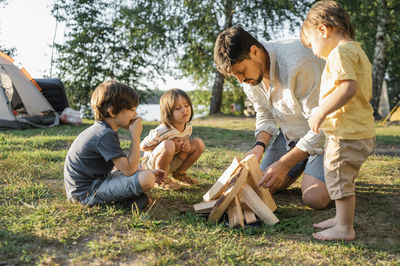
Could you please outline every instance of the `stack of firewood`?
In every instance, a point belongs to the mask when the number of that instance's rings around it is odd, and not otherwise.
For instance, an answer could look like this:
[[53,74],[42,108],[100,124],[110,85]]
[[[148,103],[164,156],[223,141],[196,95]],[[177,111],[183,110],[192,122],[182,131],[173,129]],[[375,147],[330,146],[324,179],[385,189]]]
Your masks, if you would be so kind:
[[239,162],[236,156],[232,163],[207,193],[203,196],[204,202],[193,205],[195,212],[205,214],[209,213],[208,220],[218,222],[225,212],[227,212],[230,227],[234,227],[239,225],[243,227],[245,223],[250,224],[258,221],[257,217],[267,224],[273,225],[280,221],[273,213],[277,208],[269,190],[257,186],[262,177],[262,173],[260,169],[255,155],[250,155]]

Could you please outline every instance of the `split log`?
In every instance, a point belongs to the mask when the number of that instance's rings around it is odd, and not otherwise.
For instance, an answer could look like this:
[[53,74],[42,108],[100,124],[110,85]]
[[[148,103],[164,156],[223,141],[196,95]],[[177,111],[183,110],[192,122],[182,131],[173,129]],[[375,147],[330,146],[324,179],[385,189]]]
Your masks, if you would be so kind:
[[279,220],[261,199],[257,194],[251,187],[250,185],[246,184],[244,184],[240,190],[238,194],[240,200],[250,208],[261,220],[267,224],[272,225],[276,224]]
[[217,222],[221,217],[225,211],[228,207],[230,203],[234,198],[245,182],[247,178],[248,172],[246,168],[240,166],[233,176],[230,180],[225,191],[224,191],[211,211],[208,220]]
[[248,182],[253,189],[261,198],[271,211],[275,211],[277,208],[275,201],[273,199],[269,190],[258,186],[258,184],[262,178],[263,176],[262,172],[260,168],[256,157],[254,154],[249,154],[251,155],[246,156],[241,162],[246,168],[249,172],[250,178],[248,178]]
[[240,164],[237,158],[235,157],[230,165],[221,176],[213,185],[210,189],[203,197],[204,201],[209,201],[217,198],[222,194],[225,189],[230,178],[234,173],[236,171]]
[[257,220],[256,216],[254,212],[247,208],[243,208],[243,212],[245,220],[247,224],[251,224],[257,222]]
[[239,200],[237,196],[235,196],[233,201],[232,199],[227,211],[228,214],[229,226],[232,228],[238,225],[240,225],[243,229],[244,227],[244,220],[243,213]]
[[214,200],[205,202],[198,203],[193,205],[194,209],[194,210],[196,213],[200,213],[204,214],[205,213],[209,213],[214,206],[216,204],[217,200]]

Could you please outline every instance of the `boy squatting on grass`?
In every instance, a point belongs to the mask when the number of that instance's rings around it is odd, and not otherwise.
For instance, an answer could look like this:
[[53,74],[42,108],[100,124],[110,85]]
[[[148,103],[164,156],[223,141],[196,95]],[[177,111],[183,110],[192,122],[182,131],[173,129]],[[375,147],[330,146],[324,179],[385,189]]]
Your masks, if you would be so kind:
[[[79,134],[72,144],[65,159],[64,172],[64,180],[68,201],[79,202],[84,205],[91,206],[112,203],[120,203],[144,209],[152,202],[144,192],[148,191],[153,187],[155,182],[162,182],[165,177],[165,172],[161,170],[143,170],[139,169],[140,152],[139,148],[142,129],[141,118],[137,117],[136,108],[139,103],[139,97],[133,89],[122,83],[111,80],[107,80],[96,87],[91,98],[91,106],[96,120],[94,124]],[[120,127],[130,131],[132,144],[128,156],[123,153],[117,131]],[[112,170],[115,166],[118,170]]]
[[[148,136],[143,139],[140,146],[141,150],[145,152],[142,161],[144,167],[148,169],[161,169],[165,171],[167,175],[171,172],[174,179],[185,185],[190,185],[197,184],[198,181],[190,177],[186,172],[198,159],[204,150],[205,146],[202,140],[198,138],[189,139],[192,133],[192,126],[190,122],[193,116],[193,107],[190,98],[183,90],[177,89],[171,89],[163,94],[160,99],[161,124],[156,128],[150,131]],[[157,186],[162,189],[167,190],[180,188],[179,184],[168,178],[165,182]]]
[[369,102],[372,94],[371,65],[366,55],[358,42],[353,41],[354,32],[348,15],[342,7],[334,1],[319,1],[311,7],[301,29],[301,40],[304,45],[312,49],[314,54],[326,60],[326,64],[321,79],[321,83],[319,107],[314,110],[309,120],[310,129],[319,134],[319,127],[323,130],[328,139],[325,148],[324,166],[326,183],[330,197],[336,203],[336,217],[313,225],[313,227],[326,230],[312,234],[314,238],[322,240],[355,240],[355,232],[353,224],[355,207],[355,178],[364,162],[372,151],[375,144],[375,139],[373,110]]

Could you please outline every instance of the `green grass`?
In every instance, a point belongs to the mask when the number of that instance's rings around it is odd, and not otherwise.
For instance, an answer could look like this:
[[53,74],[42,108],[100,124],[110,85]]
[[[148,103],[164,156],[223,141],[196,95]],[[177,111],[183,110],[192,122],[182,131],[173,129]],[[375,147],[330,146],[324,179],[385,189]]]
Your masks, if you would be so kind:
[[[0,132],[0,263],[21,264],[207,264],[380,264],[388,265],[400,264],[400,158],[385,155],[385,149],[390,149],[389,154],[400,154],[400,126],[386,127],[376,123],[378,147],[384,147],[379,154],[371,155],[364,165],[356,182],[357,201],[355,223],[357,238],[354,242],[323,242],[314,240],[311,236],[313,223],[334,215],[335,211],[333,207],[320,211],[313,211],[301,202],[300,180],[296,182],[288,191],[273,195],[278,207],[276,215],[281,221],[274,226],[263,225],[256,227],[230,229],[222,223],[209,223],[206,218],[193,212],[192,205],[201,201],[203,195],[219,177],[235,156],[242,157],[254,141],[254,119],[228,117],[194,120],[194,136],[202,137],[207,147],[205,152],[189,173],[201,181],[198,186],[170,192],[154,190],[149,193],[155,204],[148,212],[141,213],[115,206],[89,208],[67,203],[63,183],[63,164],[68,148],[76,136],[93,122],[86,120],[82,126],[61,126],[44,130],[40,129]],[[129,149],[129,136],[127,131],[119,131],[124,149]],[[142,137],[158,124],[146,122]]]

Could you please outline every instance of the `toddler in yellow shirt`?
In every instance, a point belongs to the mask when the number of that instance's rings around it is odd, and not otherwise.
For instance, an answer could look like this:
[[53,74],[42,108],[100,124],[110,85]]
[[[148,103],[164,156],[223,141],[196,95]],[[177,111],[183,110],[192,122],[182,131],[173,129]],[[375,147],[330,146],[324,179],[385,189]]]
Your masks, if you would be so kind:
[[371,65],[366,55],[358,42],[353,41],[354,33],[348,14],[336,1],[320,1],[313,5],[302,25],[300,37],[303,44],[311,49],[315,55],[324,59],[326,63],[321,79],[319,107],[315,109],[308,121],[310,128],[318,134],[321,127],[328,139],[325,146],[324,165],[326,185],[331,199],[336,201],[336,217],[313,225],[315,228],[326,229],[313,234],[314,238],[322,240],[355,240],[355,232],[353,224],[355,207],[355,178],[364,162],[372,151],[375,144],[375,138],[373,110],[369,102],[372,95],[372,77]]

